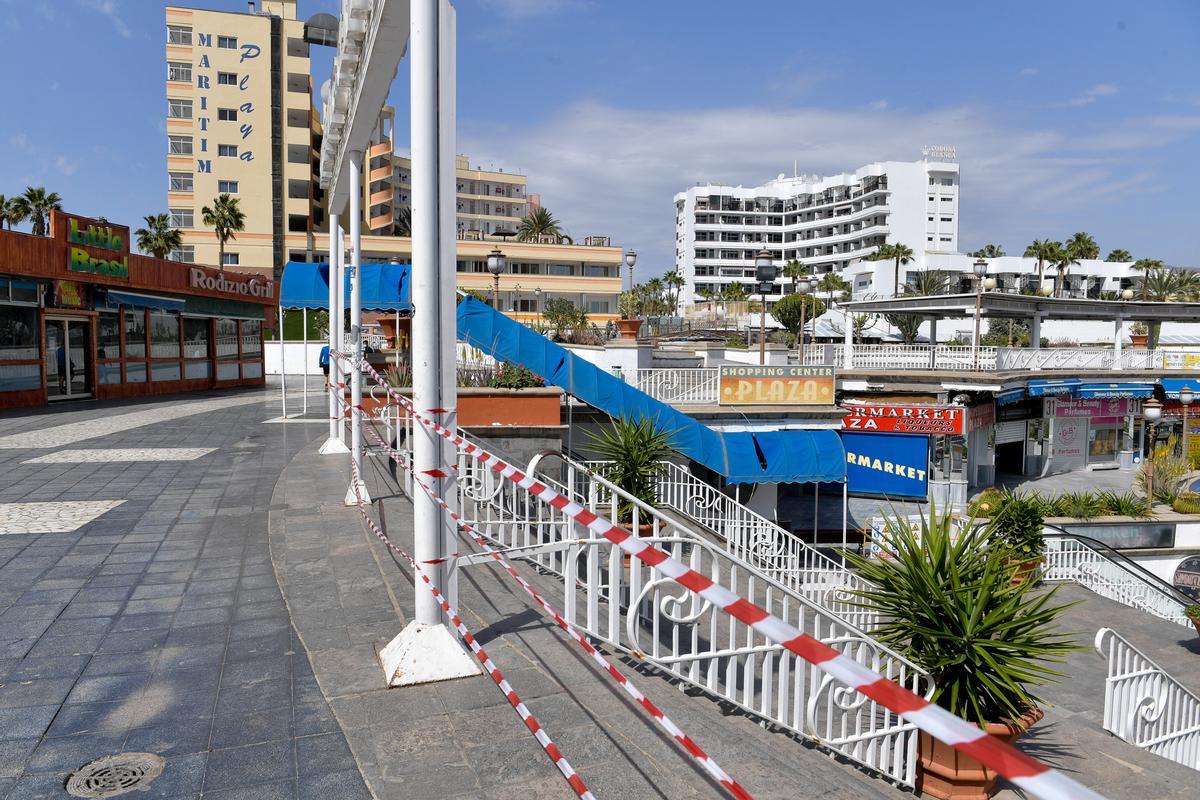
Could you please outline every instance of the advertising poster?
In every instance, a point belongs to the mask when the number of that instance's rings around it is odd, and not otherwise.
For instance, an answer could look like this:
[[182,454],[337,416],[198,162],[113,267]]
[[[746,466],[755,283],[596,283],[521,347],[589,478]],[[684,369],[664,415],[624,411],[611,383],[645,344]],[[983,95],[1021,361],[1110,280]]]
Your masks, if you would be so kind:
[[847,461],[848,493],[888,497],[924,499],[927,495],[929,453],[927,436],[917,435],[841,431]]

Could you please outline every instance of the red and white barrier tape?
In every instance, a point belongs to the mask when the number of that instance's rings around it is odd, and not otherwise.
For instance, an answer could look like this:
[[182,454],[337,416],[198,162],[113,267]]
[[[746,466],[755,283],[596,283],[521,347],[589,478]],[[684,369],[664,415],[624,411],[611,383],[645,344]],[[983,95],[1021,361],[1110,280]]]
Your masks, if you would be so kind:
[[378,526],[367,511],[359,489],[361,478],[351,458],[352,482],[360,514],[375,536],[386,546],[409,563],[434,596],[442,609],[450,619],[454,628],[501,691],[575,793],[583,800],[595,800],[594,796],[536,719],[462,621],[456,609],[450,604],[416,561],[406,551],[394,544]]
[[367,370],[395,401],[406,408],[416,420],[454,445],[457,449],[655,569],[768,638],[910,722],[929,735],[982,763],[1013,783],[1045,800],[1103,800],[1103,796],[960,718],[890,680],[713,581],[607,519],[588,510],[458,434],[417,412],[412,402],[395,391],[368,363]]
[[[630,681],[621,673],[521,576],[504,556],[493,548],[483,534],[463,519],[445,500],[417,475],[413,474],[413,481],[453,519],[457,526],[465,532],[510,575],[556,624],[578,643],[599,667],[613,678],[635,702],[648,712],[655,722],[667,732],[686,752],[694,758],[716,782],[736,798],[750,800],[751,795],[723,770],[717,762],[703,750]],[[400,453],[383,440],[373,428],[367,427],[368,431],[394,462],[405,469],[412,470]]]

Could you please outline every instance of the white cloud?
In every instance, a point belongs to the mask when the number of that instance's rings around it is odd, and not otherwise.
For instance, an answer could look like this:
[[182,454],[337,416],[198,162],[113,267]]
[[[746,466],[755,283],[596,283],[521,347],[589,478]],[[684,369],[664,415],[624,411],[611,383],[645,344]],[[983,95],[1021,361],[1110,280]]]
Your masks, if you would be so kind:
[[1020,70],[1019,75],[1023,77],[1030,77],[1038,75],[1040,71],[1037,67],[1026,67]]
[[109,18],[118,34],[124,38],[132,38],[132,31],[123,17],[117,0],[78,0],[83,7],[91,9]]
[[79,165],[77,161],[72,161],[61,154],[55,158],[54,167],[63,175],[69,177],[73,175],[77,170]]
[[496,9],[500,14],[510,17],[523,18],[553,14],[584,7],[586,3],[582,0],[484,0],[484,5]]
[[22,133],[17,133],[9,137],[9,143],[15,148],[27,154],[33,154],[36,150],[35,146],[31,142],[26,134]]
[[[1129,152],[1169,144],[1200,133],[1200,115],[1128,119],[1077,136],[1053,129],[1021,129],[1005,123],[983,108],[953,107],[918,113],[888,111],[884,125],[877,110],[749,107],[655,111],[584,102],[571,105],[544,122],[502,128],[460,119],[459,148],[482,161],[526,169],[531,186],[577,240],[588,235],[612,235],[615,244],[634,247],[645,254],[646,276],[663,271],[673,265],[674,194],[698,182],[755,185],[791,169],[795,159],[803,173],[835,174],[878,160],[916,160],[923,144],[945,142],[957,145],[965,185],[971,188],[971,217],[984,238],[1024,240],[1040,234],[1032,223],[1096,207],[1133,186],[1148,186],[1160,180],[1139,161],[1140,173],[1129,168]],[[963,238],[970,238],[969,225],[964,225]]]
[[868,108],[871,110],[880,111],[886,110],[889,104],[886,99],[879,99],[868,104]]
[[1081,95],[1067,101],[1067,105],[1072,106],[1081,106],[1091,104],[1095,102],[1097,98],[1116,95],[1119,91],[1119,85],[1112,83],[1102,83],[1096,85],[1089,89]]

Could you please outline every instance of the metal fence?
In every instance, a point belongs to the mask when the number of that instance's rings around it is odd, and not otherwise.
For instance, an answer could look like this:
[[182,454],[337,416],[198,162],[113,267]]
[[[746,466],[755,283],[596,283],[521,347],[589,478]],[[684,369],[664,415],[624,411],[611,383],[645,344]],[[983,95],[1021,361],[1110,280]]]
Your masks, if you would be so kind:
[[1118,633],[1108,628],[1101,628],[1097,633],[1094,645],[1097,651],[1107,662],[1103,728],[1135,746],[1190,768],[1200,770],[1200,697],[1187,689]]
[[629,381],[631,385],[660,402],[675,404],[714,404],[718,403],[719,377],[719,370],[704,368],[640,368],[633,371]]

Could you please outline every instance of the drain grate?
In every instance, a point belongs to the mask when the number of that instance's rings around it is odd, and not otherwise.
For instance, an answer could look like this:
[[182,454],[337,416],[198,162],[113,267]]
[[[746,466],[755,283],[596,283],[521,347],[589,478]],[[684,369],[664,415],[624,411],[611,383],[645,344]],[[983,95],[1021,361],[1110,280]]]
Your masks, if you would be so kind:
[[86,798],[106,798],[147,789],[150,783],[162,773],[165,763],[159,756],[146,753],[123,753],[96,759],[82,766],[68,778],[65,789],[72,796]]

